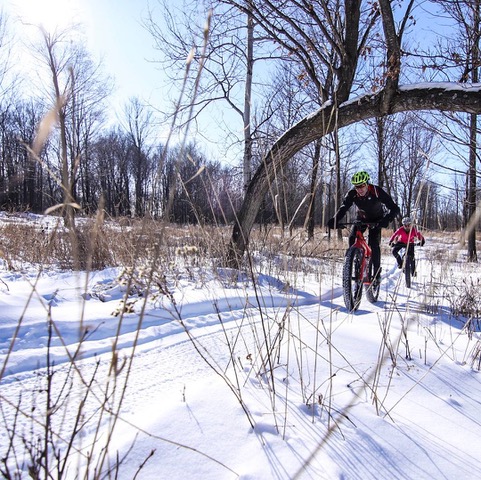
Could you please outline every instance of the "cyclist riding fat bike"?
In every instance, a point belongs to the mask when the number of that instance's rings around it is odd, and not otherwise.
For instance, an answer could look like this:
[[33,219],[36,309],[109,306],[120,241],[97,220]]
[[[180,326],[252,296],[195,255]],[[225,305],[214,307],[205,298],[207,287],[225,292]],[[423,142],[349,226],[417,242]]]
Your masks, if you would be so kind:
[[402,259],[399,254],[399,251],[403,248],[408,248],[408,252],[414,259],[414,246],[417,239],[422,247],[425,243],[425,239],[421,233],[416,228],[413,224],[412,219],[407,216],[402,219],[402,226],[395,231],[389,240],[389,246],[393,247],[392,249],[392,253],[396,260],[399,269],[402,269]]
[[[400,213],[400,209],[389,194],[380,187],[371,183],[369,174],[364,171],[359,171],[352,176],[351,182],[354,187],[346,195],[340,207],[334,216],[327,223],[328,228],[336,228],[337,223],[343,218],[352,205],[356,205],[357,209],[357,220],[376,225],[369,229],[369,234],[368,243],[372,250],[372,260],[374,276],[373,281],[379,281],[381,270],[380,266],[381,260],[380,239],[381,241],[381,229],[388,227],[389,223]],[[367,227],[360,227],[353,225],[349,237],[349,246],[352,246],[355,241],[357,230],[365,231]]]

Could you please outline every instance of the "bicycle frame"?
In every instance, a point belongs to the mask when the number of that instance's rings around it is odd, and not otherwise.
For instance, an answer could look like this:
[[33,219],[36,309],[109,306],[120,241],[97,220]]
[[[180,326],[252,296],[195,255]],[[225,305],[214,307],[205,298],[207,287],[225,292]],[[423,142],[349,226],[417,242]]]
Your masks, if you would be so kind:
[[407,288],[411,288],[411,278],[415,273],[415,247],[419,246],[419,242],[414,242],[404,246],[399,252],[400,256],[401,254],[403,270],[405,278],[406,286]]
[[349,312],[357,310],[361,301],[363,287],[365,287],[366,295],[369,302],[374,303],[377,301],[380,289],[380,282],[372,282],[371,275],[372,250],[364,236],[363,227],[372,227],[375,225],[362,222],[356,222],[352,224],[340,224],[337,228],[344,228],[348,225],[353,225],[357,226],[354,242],[349,248],[346,253],[343,269],[343,295],[346,306]]
[[371,258],[372,253],[372,249],[368,244],[364,236],[362,231],[358,229],[356,232],[356,237],[353,247],[361,249],[363,251],[363,255],[360,272],[360,276],[363,281],[366,285],[371,283],[371,279],[369,277],[369,272],[366,272],[366,268],[369,263],[369,259]]

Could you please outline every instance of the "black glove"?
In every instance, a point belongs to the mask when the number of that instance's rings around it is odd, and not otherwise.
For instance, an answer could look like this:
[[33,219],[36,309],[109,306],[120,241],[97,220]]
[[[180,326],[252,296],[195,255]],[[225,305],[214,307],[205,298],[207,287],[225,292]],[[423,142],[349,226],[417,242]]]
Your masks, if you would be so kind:
[[389,217],[385,216],[378,222],[378,226],[382,228],[386,228],[388,227],[391,220]]
[[388,246],[389,244],[389,247],[393,247],[393,242],[389,242]]
[[425,239],[423,238],[420,243],[421,247],[424,246],[425,242]]
[[334,218],[330,218],[327,222],[327,226],[329,229],[333,229],[336,221],[337,220],[333,217]]

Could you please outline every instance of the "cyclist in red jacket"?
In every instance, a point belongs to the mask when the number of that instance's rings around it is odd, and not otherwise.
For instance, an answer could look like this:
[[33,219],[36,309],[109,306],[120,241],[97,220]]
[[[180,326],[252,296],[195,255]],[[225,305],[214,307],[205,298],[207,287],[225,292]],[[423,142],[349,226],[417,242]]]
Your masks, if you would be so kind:
[[[357,206],[357,220],[374,225],[369,230],[368,242],[372,250],[372,259],[374,275],[373,281],[379,282],[381,270],[381,254],[380,245],[382,228],[387,228],[390,222],[400,213],[400,209],[389,194],[380,187],[371,183],[369,174],[365,171],[355,172],[351,180],[353,188],[349,190],[337,212],[327,223],[328,228],[336,228],[337,223],[343,218],[352,205]],[[356,238],[356,232],[359,227],[364,232],[367,227],[360,227],[353,225],[349,237],[349,246],[352,246]]]
[[402,226],[394,232],[389,241],[389,245],[392,246],[392,254],[396,259],[399,270],[402,268],[402,259],[399,254],[399,251],[407,246],[409,253],[414,257],[414,247],[416,240],[423,246],[425,242],[425,239],[412,223],[411,217],[404,217],[402,220]]

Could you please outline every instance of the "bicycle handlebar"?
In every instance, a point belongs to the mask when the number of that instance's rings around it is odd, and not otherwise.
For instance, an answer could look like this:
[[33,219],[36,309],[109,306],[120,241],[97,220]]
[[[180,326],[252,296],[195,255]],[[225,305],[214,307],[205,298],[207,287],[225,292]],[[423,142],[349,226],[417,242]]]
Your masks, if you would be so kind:
[[[417,246],[417,247],[421,246],[422,248],[423,244],[421,241],[413,241],[415,242],[410,242],[409,245],[410,245]],[[396,242],[392,243],[392,247],[393,246],[397,244],[401,244],[402,246],[407,247],[408,245],[409,244],[407,244],[403,242]]]
[[347,222],[337,223],[335,227],[335,229],[340,229],[345,228],[349,226],[355,225],[360,227],[364,227],[365,226],[369,228],[374,228],[378,226],[380,224],[377,222],[371,222],[356,221],[352,222]]

